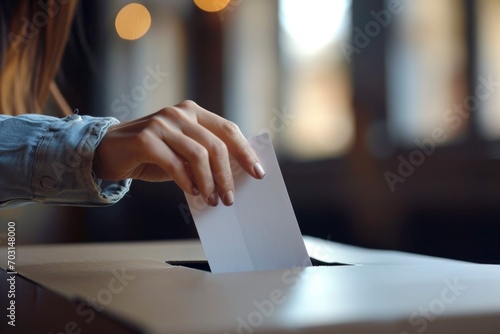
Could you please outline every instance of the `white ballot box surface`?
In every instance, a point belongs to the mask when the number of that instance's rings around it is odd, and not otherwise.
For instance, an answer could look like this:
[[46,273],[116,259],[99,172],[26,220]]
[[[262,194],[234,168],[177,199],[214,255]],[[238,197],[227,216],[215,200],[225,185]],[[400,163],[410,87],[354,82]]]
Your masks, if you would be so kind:
[[[482,265],[391,251],[370,250],[307,237],[305,243],[310,256],[321,260],[353,264],[346,266],[326,266],[216,274],[186,267],[169,265],[165,261],[182,261],[205,260],[202,245],[198,240],[164,242],[22,246],[17,248],[17,275],[35,285],[34,293],[20,292],[16,296],[18,313],[27,308],[26,300],[30,300],[36,310],[25,319],[18,318],[14,333],[33,332],[56,333],[65,332],[65,326],[85,332],[103,332],[91,327],[102,317],[121,325],[124,333],[195,333],[199,334],[248,333],[391,333],[399,334],[416,333],[500,333],[500,266]],[[44,300],[44,291],[50,291],[66,301],[69,315],[49,314],[57,305]],[[4,331],[6,321],[2,321],[0,330]],[[0,256],[7,256],[3,248]]]

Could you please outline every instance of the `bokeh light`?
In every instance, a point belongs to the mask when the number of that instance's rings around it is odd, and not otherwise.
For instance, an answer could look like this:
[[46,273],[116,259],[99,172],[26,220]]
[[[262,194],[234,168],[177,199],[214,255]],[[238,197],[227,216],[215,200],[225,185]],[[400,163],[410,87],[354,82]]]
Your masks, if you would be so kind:
[[298,52],[309,54],[313,54],[319,51],[324,47],[342,38],[348,31],[348,10],[351,4],[351,0],[311,0],[307,1],[287,0],[280,0],[280,23],[291,39]]
[[221,10],[225,8],[230,2],[230,0],[194,0],[194,2],[201,10],[209,12],[216,12]]
[[135,3],[130,3],[122,8],[118,13],[116,17],[115,24],[117,33],[122,39],[129,40],[135,40],[140,38],[146,34],[149,29],[151,25],[151,16],[147,8],[141,4]]

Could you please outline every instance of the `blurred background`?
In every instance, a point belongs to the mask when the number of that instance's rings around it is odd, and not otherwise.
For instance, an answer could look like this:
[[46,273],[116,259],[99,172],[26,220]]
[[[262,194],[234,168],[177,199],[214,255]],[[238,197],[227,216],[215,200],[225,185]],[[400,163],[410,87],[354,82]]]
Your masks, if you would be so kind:
[[[500,263],[500,20],[500,2],[496,0],[193,0],[104,1],[83,0],[80,6],[58,81],[71,106],[82,114],[117,117],[120,121],[140,117],[188,98],[237,123],[247,137],[265,131],[271,134],[294,209],[303,234],[360,246],[398,250],[485,263]],[[187,215],[184,194],[172,183],[153,184],[134,181],[130,193],[118,204],[104,208],[83,208],[34,205],[0,211],[0,221],[16,220],[18,244],[197,238],[195,227]]]

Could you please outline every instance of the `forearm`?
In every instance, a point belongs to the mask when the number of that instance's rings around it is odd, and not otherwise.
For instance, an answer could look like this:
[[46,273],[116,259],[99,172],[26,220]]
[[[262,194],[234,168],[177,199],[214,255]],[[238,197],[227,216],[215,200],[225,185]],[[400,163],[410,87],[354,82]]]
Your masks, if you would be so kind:
[[66,205],[91,206],[99,206],[112,204],[119,200],[128,190],[131,180],[127,180],[111,183],[101,188],[101,181],[95,178],[92,171],[92,166],[95,150],[109,127],[119,122],[115,119],[73,115],[62,119],[47,116],[30,114],[21,116],[12,117],[0,115],[0,207],[15,205],[32,202]]

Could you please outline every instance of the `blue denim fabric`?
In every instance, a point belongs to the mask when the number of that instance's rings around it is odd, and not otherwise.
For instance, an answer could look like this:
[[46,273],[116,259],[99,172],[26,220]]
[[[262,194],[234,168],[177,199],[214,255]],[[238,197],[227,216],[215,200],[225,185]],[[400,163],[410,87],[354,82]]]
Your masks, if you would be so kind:
[[0,115],[0,208],[33,202],[64,205],[87,206],[101,206],[110,205],[120,200],[128,191],[131,183],[130,179],[114,182],[104,182],[93,175],[92,166],[95,150],[109,127],[119,122],[115,119],[110,117],[102,118],[86,116],[72,115],[61,119],[49,116],[34,114],[29,114],[18,116],[12,116]]

